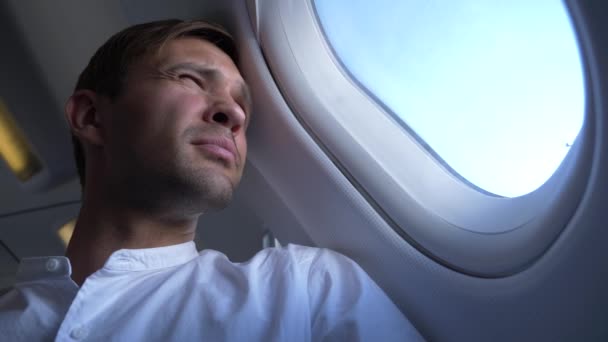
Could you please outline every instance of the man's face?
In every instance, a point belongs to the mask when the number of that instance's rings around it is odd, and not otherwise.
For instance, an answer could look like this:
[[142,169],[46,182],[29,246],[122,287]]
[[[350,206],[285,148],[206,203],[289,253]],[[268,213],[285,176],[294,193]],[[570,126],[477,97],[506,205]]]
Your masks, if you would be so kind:
[[145,206],[183,206],[187,212],[199,212],[226,206],[241,178],[247,151],[245,132],[249,121],[250,101],[248,90],[237,68],[229,57],[213,44],[196,38],[180,38],[166,43],[158,54],[143,58],[131,66],[121,92],[116,99],[106,101],[100,110],[106,123],[104,151],[109,185],[125,191],[119,196],[125,196]]

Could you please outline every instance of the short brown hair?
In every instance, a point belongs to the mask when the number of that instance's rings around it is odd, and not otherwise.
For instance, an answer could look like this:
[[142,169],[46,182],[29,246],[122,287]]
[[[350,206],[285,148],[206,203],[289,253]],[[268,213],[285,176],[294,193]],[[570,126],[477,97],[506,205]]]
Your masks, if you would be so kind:
[[[119,95],[130,66],[139,58],[158,51],[168,41],[182,37],[195,37],[213,43],[231,58],[238,65],[238,57],[235,44],[230,34],[218,25],[202,21],[184,21],[176,19],[171,19],[140,24],[129,27],[117,33],[108,39],[94,54],[78,79],[75,90],[88,89],[113,99]],[[85,180],[85,160],[84,151],[81,141],[72,133],[74,153],[80,183],[84,188]]]

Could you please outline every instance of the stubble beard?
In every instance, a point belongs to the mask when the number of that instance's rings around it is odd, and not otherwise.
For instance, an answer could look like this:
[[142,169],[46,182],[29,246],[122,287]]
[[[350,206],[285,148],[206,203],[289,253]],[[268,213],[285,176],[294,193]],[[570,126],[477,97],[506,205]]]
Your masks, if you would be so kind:
[[119,193],[120,200],[124,201],[126,205],[151,214],[166,214],[178,217],[189,217],[223,209],[230,203],[236,184],[221,169],[222,165],[212,165],[219,161],[207,160],[190,160],[178,153],[165,162],[146,157],[142,158],[132,158],[122,175],[118,175],[119,181],[112,188]]

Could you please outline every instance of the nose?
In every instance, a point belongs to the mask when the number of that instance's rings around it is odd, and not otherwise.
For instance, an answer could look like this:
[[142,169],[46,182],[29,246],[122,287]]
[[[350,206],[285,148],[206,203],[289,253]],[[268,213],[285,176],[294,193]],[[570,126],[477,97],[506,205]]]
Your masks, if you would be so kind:
[[204,120],[209,123],[213,123],[221,125],[229,129],[233,134],[237,134],[243,127],[245,120],[245,114],[238,104],[233,101],[225,100],[217,103],[209,109],[205,115]]

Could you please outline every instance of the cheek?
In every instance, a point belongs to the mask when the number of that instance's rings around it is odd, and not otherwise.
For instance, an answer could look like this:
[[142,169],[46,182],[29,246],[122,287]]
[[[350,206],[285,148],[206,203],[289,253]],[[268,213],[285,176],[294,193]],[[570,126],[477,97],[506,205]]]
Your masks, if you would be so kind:
[[163,140],[163,138],[172,137],[179,135],[196,121],[198,113],[202,111],[203,105],[202,101],[191,96],[162,96],[163,95],[142,105],[136,112],[130,123],[131,127],[151,143],[161,143],[161,141],[153,141],[157,139]]

